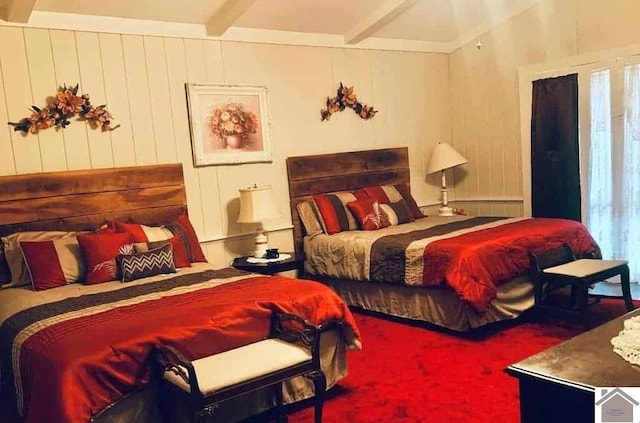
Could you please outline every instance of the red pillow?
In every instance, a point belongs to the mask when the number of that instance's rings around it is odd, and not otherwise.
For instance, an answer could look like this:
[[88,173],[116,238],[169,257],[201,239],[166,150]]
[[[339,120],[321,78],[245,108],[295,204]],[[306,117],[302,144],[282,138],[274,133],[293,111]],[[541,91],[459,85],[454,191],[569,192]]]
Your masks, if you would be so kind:
[[195,231],[186,214],[182,214],[174,221],[164,226],[166,228],[175,236],[180,238],[182,242],[190,262],[207,262],[202,250]]
[[83,234],[77,235],[77,237],[87,270],[87,274],[85,280],[86,284],[95,284],[118,279],[118,275],[116,261],[116,257],[120,254],[130,254],[134,252],[133,246],[134,238],[129,232],[122,232],[110,233],[89,234]]
[[405,182],[400,184],[368,187],[363,189],[369,198],[376,200],[383,204],[388,204],[397,202],[400,200],[404,200],[409,208],[415,220],[426,216],[421,211],[411,193],[409,184]]
[[370,230],[375,230],[390,226],[390,222],[388,216],[377,201],[368,199],[370,200],[360,200],[347,203],[348,207],[354,215],[359,224],[361,229],[369,231]]
[[37,291],[49,289],[80,281],[84,279],[86,271],[82,258],[78,241],[74,235],[53,240],[43,241],[21,241],[20,245],[32,282],[33,289]]

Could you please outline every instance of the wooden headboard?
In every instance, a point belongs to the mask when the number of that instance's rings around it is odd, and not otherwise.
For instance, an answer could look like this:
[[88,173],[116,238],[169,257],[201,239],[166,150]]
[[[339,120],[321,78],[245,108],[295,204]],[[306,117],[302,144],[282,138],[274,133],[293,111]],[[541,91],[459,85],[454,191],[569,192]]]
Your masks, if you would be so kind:
[[182,164],[165,164],[159,165],[55,172],[0,177],[0,237],[17,231],[36,230],[91,230],[108,220],[133,220],[139,223],[151,225],[170,221],[187,210]]
[[290,157],[286,159],[295,251],[302,252],[304,232],[296,207],[298,203],[309,199],[313,195],[348,190],[354,190],[362,187],[409,182],[410,178],[407,147],[393,148],[306,156]]

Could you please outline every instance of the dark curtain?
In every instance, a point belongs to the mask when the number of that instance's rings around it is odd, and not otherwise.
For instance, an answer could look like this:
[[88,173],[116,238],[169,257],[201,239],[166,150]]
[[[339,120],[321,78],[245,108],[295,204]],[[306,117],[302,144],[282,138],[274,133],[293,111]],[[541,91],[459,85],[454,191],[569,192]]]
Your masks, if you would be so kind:
[[578,133],[578,74],[573,74],[555,78],[533,81],[533,95],[531,131],[531,174],[532,216],[537,217],[550,217],[571,219],[581,221],[581,204]]

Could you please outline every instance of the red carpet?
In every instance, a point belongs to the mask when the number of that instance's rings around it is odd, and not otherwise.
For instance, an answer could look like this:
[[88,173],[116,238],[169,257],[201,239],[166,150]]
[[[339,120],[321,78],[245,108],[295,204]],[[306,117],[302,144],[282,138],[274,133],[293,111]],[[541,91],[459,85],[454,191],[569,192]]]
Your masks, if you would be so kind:
[[[535,312],[507,324],[497,324],[465,336],[357,313],[356,318],[362,333],[364,347],[362,351],[349,352],[349,374],[330,394],[324,408],[324,423],[355,422],[359,423],[458,422],[482,423],[486,422],[519,423],[518,381],[502,371],[507,366],[625,313],[623,301],[608,299],[589,307],[588,323],[581,323],[577,316],[558,315],[551,317]],[[290,414],[289,423],[313,422],[311,406]]]

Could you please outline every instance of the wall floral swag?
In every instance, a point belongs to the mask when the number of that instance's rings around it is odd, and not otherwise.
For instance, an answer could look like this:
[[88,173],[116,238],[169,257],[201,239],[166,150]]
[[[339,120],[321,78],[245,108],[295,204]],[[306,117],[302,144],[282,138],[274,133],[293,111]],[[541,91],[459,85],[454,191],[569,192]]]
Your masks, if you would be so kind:
[[79,83],[69,88],[65,85],[59,87],[56,95],[46,99],[47,105],[41,108],[34,105],[29,109],[32,113],[31,116],[21,119],[18,123],[8,122],[8,124],[13,126],[15,131],[30,132],[35,135],[41,130],[53,127],[57,129],[66,127],[71,123],[70,119],[77,115],[79,120],[83,120],[87,122],[92,129],[101,128],[102,131],[112,131],[120,126],[111,127],[111,120],[113,117],[107,110],[105,105],[95,106],[91,105],[88,94],[77,95]]
[[352,108],[363,120],[371,119],[378,111],[374,110],[373,106],[369,106],[361,103],[357,99],[353,86],[349,87],[344,86],[341,82],[338,88],[336,97],[327,97],[325,109],[321,109],[321,121],[329,120],[332,114],[343,111],[346,108]]

